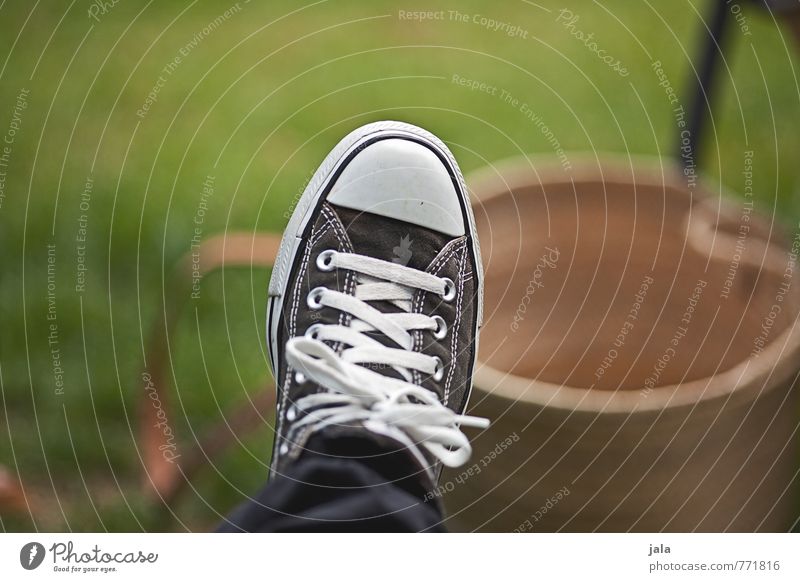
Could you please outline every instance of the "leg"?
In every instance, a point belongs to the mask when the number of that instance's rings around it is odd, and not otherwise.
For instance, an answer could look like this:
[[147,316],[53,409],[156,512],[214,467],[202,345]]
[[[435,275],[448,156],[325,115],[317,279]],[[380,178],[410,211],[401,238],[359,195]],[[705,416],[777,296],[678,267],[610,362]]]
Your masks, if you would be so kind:
[[[302,458],[288,467],[284,474],[274,477],[255,497],[239,506],[220,527],[218,531],[229,532],[243,531],[258,532],[297,531],[393,531],[397,532],[442,531],[442,513],[436,500],[425,501],[426,492],[422,480],[413,474],[414,467],[408,454],[402,450],[384,448],[373,438],[335,439],[314,438]],[[363,459],[338,456],[344,450]]]
[[467,461],[472,449],[461,427],[486,427],[489,421],[464,415],[470,389],[482,309],[482,268],[467,190],[452,154],[438,138],[419,128],[399,122],[379,122],[357,129],[340,142],[316,172],[299,202],[284,234],[269,286],[267,334],[273,374],[280,384],[270,482],[257,498],[236,511],[223,530],[270,531],[305,530],[322,531],[365,530],[417,531],[440,528],[441,512],[438,505],[424,502],[426,493],[434,489],[442,466],[456,467]]

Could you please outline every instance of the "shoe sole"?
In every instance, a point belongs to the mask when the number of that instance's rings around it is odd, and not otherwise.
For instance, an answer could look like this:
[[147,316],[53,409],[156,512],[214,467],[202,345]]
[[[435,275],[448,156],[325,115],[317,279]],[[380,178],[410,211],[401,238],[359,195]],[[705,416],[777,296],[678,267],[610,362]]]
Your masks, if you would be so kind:
[[[368,145],[378,140],[394,138],[409,139],[427,147],[444,163],[454,181],[462,209],[467,219],[475,262],[476,283],[478,291],[477,319],[475,330],[475,347],[473,361],[473,372],[478,352],[478,337],[483,319],[483,270],[475,222],[463,176],[453,155],[444,143],[430,132],[410,124],[394,121],[382,121],[363,126],[353,131],[341,140],[328,155],[316,171],[299,199],[283,235],[268,288],[267,321],[267,344],[270,363],[277,386],[279,365],[277,361],[279,329],[286,288],[297,255],[307,234],[311,218],[327,196],[334,181],[353,156]],[[472,385],[471,381],[464,405],[465,409],[471,395]]]

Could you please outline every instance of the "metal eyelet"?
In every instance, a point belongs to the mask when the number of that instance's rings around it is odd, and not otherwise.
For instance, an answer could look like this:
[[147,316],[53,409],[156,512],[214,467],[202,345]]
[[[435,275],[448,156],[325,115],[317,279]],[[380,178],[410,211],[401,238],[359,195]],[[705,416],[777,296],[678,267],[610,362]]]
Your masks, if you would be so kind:
[[435,314],[432,318],[436,323],[437,327],[433,332],[434,338],[440,340],[446,337],[448,329],[446,323],[442,317]]
[[289,451],[289,447],[287,443],[282,443],[284,444],[281,444],[279,449],[279,453],[283,455],[287,454]]
[[312,324],[312,325],[308,327],[304,335],[308,338],[313,339],[318,339],[320,329],[322,328],[322,324]]
[[456,294],[456,288],[454,282],[449,278],[444,277],[443,280],[445,283],[445,289],[442,298],[445,302],[450,302],[455,298]]
[[292,405],[287,410],[285,416],[287,421],[291,422],[295,420],[297,416],[297,412],[296,408]]
[[310,291],[307,297],[307,304],[310,308],[315,310],[323,307],[321,302],[321,298],[323,293],[326,289],[323,287],[317,287]]
[[325,250],[318,255],[316,261],[317,268],[321,271],[331,271],[334,269],[333,262],[334,250]]
[[433,380],[437,382],[442,380],[444,373],[444,366],[442,360],[438,356],[434,356],[436,363],[435,371],[432,376]]
[[294,373],[294,379],[296,383],[300,384],[304,384],[307,380],[305,376],[305,375],[298,371]]

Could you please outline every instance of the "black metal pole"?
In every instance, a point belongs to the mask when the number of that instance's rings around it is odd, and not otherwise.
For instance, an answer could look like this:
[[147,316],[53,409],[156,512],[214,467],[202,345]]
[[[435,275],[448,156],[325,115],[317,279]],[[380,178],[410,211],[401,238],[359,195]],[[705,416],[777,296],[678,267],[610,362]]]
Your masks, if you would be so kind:
[[709,33],[702,48],[701,61],[697,69],[697,75],[690,78],[689,87],[694,87],[691,94],[688,112],[689,151],[688,155],[682,151],[679,137],[678,156],[686,166],[691,165],[697,166],[697,150],[701,140],[707,118],[711,111],[712,105],[711,94],[717,69],[717,63],[722,50],[726,23],[729,12],[726,0],[716,0],[713,6],[708,28]]

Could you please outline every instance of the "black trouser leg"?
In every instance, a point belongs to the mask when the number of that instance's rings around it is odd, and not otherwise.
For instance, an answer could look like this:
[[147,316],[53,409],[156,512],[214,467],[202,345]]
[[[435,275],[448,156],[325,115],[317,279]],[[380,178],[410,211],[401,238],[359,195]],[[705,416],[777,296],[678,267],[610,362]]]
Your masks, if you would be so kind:
[[[435,501],[424,501],[426,493],[423,480],[406,450],[384,451],[369,437],[330,441],[316,435],[305,453],[280,475],[276,475],[256,496],[240,505],[217,530],[223,532],[249,531],[254,532],[300,531],[312,532],[373,531],[398,532],[423,531],[443,531],[441,510]],[[337,456],[340,450],[347,450],[348,458]]]

